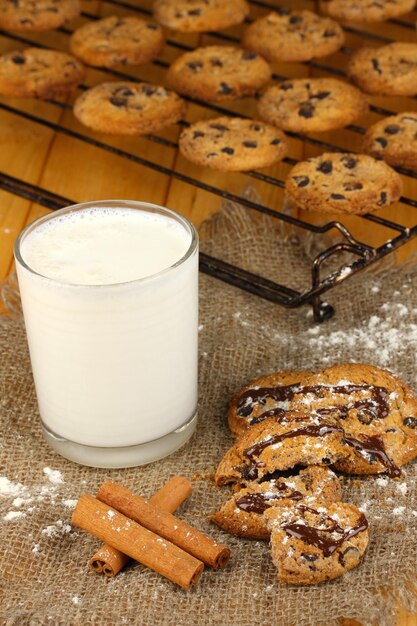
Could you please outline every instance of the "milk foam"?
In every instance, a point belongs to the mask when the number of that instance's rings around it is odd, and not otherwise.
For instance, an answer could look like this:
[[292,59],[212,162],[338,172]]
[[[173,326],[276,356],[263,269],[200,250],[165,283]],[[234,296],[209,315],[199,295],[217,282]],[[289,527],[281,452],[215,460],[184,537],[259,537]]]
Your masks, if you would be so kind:
[[158,214],[131,209],[110,208],[90,208],[62,215],[41,225],[28,235],[22,243],[21,250],[22,257],[29,267],[41,275],[64,283],[84,285],[105,285],[126,282],[150,276],[170,267],[181,259],[190,247],[191,236],[182,225],[174,220]]

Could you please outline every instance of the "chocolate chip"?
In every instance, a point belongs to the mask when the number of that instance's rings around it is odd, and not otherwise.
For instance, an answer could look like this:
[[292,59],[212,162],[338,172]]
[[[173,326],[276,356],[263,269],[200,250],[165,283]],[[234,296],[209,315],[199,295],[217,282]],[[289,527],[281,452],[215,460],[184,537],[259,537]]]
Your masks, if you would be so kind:
[[353,169],[356,167],[357,163],[356,159],[355,159],[351,157],[344,157],[341,159],[344,165],[347,169]]
[[302,17],[297,15],[294,15],[290,17],[289,22],[291,24],[296,24],[302,22]]
[[325,30],[323,34],[323,37],[328,38],[334,37],[337,34],[334,31],[330,30]]
[[221,82],[218,91],[219,94],[226,95],[233,93],[233,89],[226,83],[225,82]]
[[274,138],[270,143],[270,145],[279,145],[281,143],[281,139],[277,138]]
[[200,16],[201,14],[201,9],[197,8],[193,9],[188,10],[188,15],[191,16]]
[[239,408],[238,413],[239,416],[245,417],[249,416],[252,412],[253,408],[251,404],[246,405],[246,406]]
[[11,58],[12,62],[18,65],[24,64],[26,61],[25,57],[23,55],[17,54]]
[[147,24],[147,28],[153,30],[158,30],[159,26],[156,23],[150,22],[148,23]]
[[243,141],[242,144],[244,147],[251,148],[257,148],[258,145],[256,141]]
[[373,69],[380,74],[382,73],[381,69],[380,68],[379,62],[377,59],[373,58],[371,61],[372,63]]
[[207,157],[213,157],[218,155],[218,153],[216,152],[211,152],[207,154]]
[[129,97],[134,95],[134,93],[131,89],[127,88],[119,88],[114,91],[114,95],[117,96]]
[[201,131],[194,131],[193,135],[193,139],[195,139],[200,137],[204,137],[205,135],[205,133]]
[[261,131],[263,127],[261,125],[257,124],[252,124],[250,127],[250,129],[257,132]]
[[375,140],[375,142],[379,143],[384,149],[388,144],[387,140],[383,137],[377,137]]
[[258,56],[254,53],[249,51],[245,51],[242,55],[242,59],[245,60],[253,60]]
[[325,465],[330,465],[331,463],[331,459],[327,457],[325,457],[322,459],[322,463]]
[[318,93],[313,95],[312,98],[316,98],[317,99],[322,100],[328,97],[331,93],[330,91],[322,91]]
[[388,433],[393,433],[397,432],[397,429],[395,428],[388,428],[390,429],[386,429],[385,432]]
[[408,417],[403,420],[403,424],[408,427],[413,429],[417,428],[417,418],[415,417],[409,416],[411,417]]
[[334,193],[333,193],[330,196],[331,199],[336,200],[343,200],[347,198],[342,194]]
[[221,152],[225,153],[229,155],[233,155],[234,153],[234,149],[230,147],[225,147],[221,149]]
[[332,172],[333,166],[331,161],[324,161],[315,169],[325,174],[328,174]]
[[111,97],[109,101],[110,101],[111,104],[116,107],[122,107],[126,106],[126,101],[124,98],[118,97],[114,96],[116,97]]
[[301,117],[308,118],[312,118],[314,113],[314,105],[310,102],[305,102],[304,104],[303,102],[299,108],[298,113]]
[[385,126],[384,132],[390,135],[392,135],[396,134],[401,130],[399,126],[394,124],[390,125],[389,124],[386,128]]
[[[147,86],[144,86],[142,91],[146,96],[150,96],[154,95],[157,91],[157,89],[156,88],[149,85],[145,85]],[[133,92],[132,92],[128,95],[133,95]]]
[[210,124],[209,127],[216,130],[223,132],[224,132],[230,129],[226,126],[221,124]]
[[216,58],[212,58],[211,60],[210,58],[210,64],[214,67],[223,67],[223,63],[220,59]]
[[188,63],[187,62],[187,66],[193,71],[196,71],[202,68],[203,67],[203,63],[199,61],[193,61]]
[[[344,567],[348,564],[348,562],[353,555],[358,553],[359,552],[358,548],[357,548],[353,546],[348,546],[345,550],[339,553],[338,559],[341,565]],[[348,554],[350,553],[352,554],[349,558]]]
[[313,562],[317,560],[318,556],[316,555],[306,553],[302,552],[301,555],[302,558],[310,562]]
[[309,177],[305,176],[294,176],[293,179],[296,183],[298,188],[307,186],[310,182],[310,181]]
[[386,192],[381,192],[380,197],[380,198],[377,203],[378,206],[382,206],[386,204],[387,200],[387,196]]
[[363,188],[363,184],[359,182],[352,182],[348,183],[345,183],[343,186],[344,190],[349,191],[353,191],[360,190]]
[[284,90],[284,91],[288,90],[293,89],[293,83],[289,82],[283,82],[279,87],[280,90]]

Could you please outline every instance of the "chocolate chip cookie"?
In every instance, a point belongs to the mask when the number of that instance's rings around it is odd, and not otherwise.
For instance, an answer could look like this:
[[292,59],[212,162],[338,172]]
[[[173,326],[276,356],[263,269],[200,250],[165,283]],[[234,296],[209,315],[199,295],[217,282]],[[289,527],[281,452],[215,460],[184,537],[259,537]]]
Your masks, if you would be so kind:
[[377,48],[370,48],[366,47],[356,50],[351,56],[347,69],[348,77],[366,93],[392,96],[412,96],[417,94],[417,43],[401,43],[397,42]]
[[348,0],[319,0],[319,7],[322,12],[336,19],[354,22],[380,22],[406,13],[412,10],[415,4],[415,0]]
[[311,506],[286,504],[268,509],[265,513],[271,532],[272,559],[277,568],[278,580],[284,583],[301,585],[314,584],[337,578],[361,563],[369,541],[368,522],[364,514],[354,505],[338,502],[327,505]]
[[369,128],[364,138],[363,145],[363,151],[377,158],[382,159],[390,165],[402,167],[412,171],[417,172],[417,112],[405,112],[381,120]]
[[308,78],[287,80],[277,85],[268,87],[260,99],[258,109],[261,118],[285,130],[303,133],[332,130],[349,125],[368,111],[368,103],[366,97],[355,87],[339,80],[331,78]]
[[177,94],[162,87],[146,83],[126,82],[113,82],[101,84],[83,93],[76,101],[74,105],[74,113],[80,122],[96,131],[113,134],[132,135],[141,135],[156,131],[181,119],[185,112],[185,103]]
[[89,23],[82,26],[74,32],[70,39],[70,48],[73,53],[88,65],[106,67],[113,67],[121,64],[126,65],[138,65],[147,63],[158,56],[164,44],[164,38],[161,27],[153,22],[147,22],[135,17],[121,17],[113,16]]
[[389,371],[365,364],[343,364],[328,368],[310,377],[307,386],[297,392],[292,400],[292,407],[310,414],[338,420],[345,432],[344,442],[350,453],[335,464],[337,468],[348,473],[361,474],[371,474],[385,472],[393,476],[399,476],[399,468],[417,456],[417,399],[411,389]]
[[253,22],[244,32],[241,43],[243,47],[259,54],[271,62],[297,62],[308,61],[314,58],[324,57],[337,51],[343,44],[345,39],[343,30],[338,23],[328,18],[323,18],[308,10],[298,11],[291,11],[282,8],[279,12],[274,12]]
[[66,94],[82,82],[85,76],[85,69],[81,63],[69,55],[56,51],[37,48],[29,48],[22,50],[11,51],[0,56],[0,94],[12,97],[33,97],[45,99],[57,97]]
[[182,132],[179,142],[181,153],[189,160],[197,164],[225,171],[244,171],[269,166],[281,160],[287,155],[288,145],[284,134],[274,127],[261,122],[248,119],[224,117],[196,122]]
[[266,419],[248,429],[224,456],[217,469],[215,476],[215,481],[219,486],[229,483],[246,484],[250,482],[259,482],[273,472],[290,469],[298,465],[306,466],[311,465],[331,465],[350,453],[342,443],[344,432],[340,424],[330,418],[326,419],[319,415],[312,416],[287,413],[282,421],[272,418]]
[[80,12],[80,4],[78,0],[0,0],[0,28],[6,30],[20,32],[24,31],[39,32],[58,28],[68,21],[78,16]]
[[263,512],[285,501],[312,506],[319,502],[324,504],[339,501],[342,494],[341,485],[336,475],[328,468],[317,466],[312,466],[301,470],[298,474],[287,477],[279,477],[260,483],[251,483],[246,487],[237,492],[223,505],[221,509],[210,516],[211,520],[224,530],[234,535],[252,539],[269,540],[270,532]]
[[258,91],[270,80],[271,70],[267,62],[260,56],[240,48],[228,46],[207,46],[188,52],[176,59],[169,69],[167,77],[170,87],[181,94],[207,101],[218,101],[253,95]]
[[367,155],[358,155],[350,153],[324,153],[318,157],[312,158],[297,164],[290,172],[286,180],[286,193],[291,203],[295,206],[305,210],[329,213],[340,213],[361,214],[377,210],[396,202],[402,194],[402,182],[400,177],[390,166]]
[[231,400],[228,413],[228,425],[235,436],[240,437],[249,427],[270,417],[282,418],[290,409],[292,399],[301,385],[305,385],[310,377],[315,373],[310,371],[283,370],[283,371],[262,376],[250,382],[235,393]]
[[245,0],[155,0],[153,4],[154,17],[159,23],[168,28],[184,32],[194,32],[215,31],[222,30],[241,23],[249,13],[249,5]]

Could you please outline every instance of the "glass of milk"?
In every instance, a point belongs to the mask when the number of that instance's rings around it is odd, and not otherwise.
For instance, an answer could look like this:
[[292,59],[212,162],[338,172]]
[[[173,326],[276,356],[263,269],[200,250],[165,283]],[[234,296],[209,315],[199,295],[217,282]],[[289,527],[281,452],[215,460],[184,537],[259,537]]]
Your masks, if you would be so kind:
[[195,430],[197,415],[198,258],[198,236],[192,224],[174,211],[148,203],[112,200],[78,204],[41,217],[25,229],[16,241],[15,257],[31,360],[44,436],[51,446],[64,457],[85,465],[100,467],[128,467],[144,464],[165,457],[183,445]]

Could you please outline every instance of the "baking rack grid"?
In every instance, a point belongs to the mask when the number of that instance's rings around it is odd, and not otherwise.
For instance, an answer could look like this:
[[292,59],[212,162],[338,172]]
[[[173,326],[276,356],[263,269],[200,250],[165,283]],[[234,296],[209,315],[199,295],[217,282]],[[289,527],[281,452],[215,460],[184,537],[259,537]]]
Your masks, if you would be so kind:
[[[109,144],[105,142],[6,103],[0,101],[0,109],[73,138],[141,165],[229,201],[235,202],[292,226],[317,235],[323,235],[331,231],[336,232],[341,241],[328,244],[311,260],[311,284],[307,289],[297,290],[254,274],[206,254],[200,252],[200,270],[216,278],[286,307],[294,308],[306,304],[312,305],[315,321],[324,321],[334,314],[334,308],[320,297],[337,284],[374,263],[378,262],[398,248],[417,236],[417,218],[408,226],[391,219],[371,214],[359,215],[356,219],[377,224],[391,233],[381,245],[373,246],[354,236],[347,227],[339,221],[331,221],[318,225],[250,199],[241,196],[145,158]],[[27,199],[49,209],[55,210],[75,202],[0,171],[0,188],[10,193]],[[344,26],[346,32],[361,37],[364,44],[369,40],[380,43],[391,43],[391,39],[378,32],[369,32],[360,28]],[[343,148],[315,137],[289,132],[288,136],[304,141],[325,151],[337,151]],[[101,4],[116,6],[135,14],[151,17],[149,8],[120,0],[106,0]],[[345,77],[343,70],[321,62],[311,61],[302,64],[311,68],[338,77]],[[285,180],[256,171],[251,171],[244,174],[250,178],[283,188]],[[342,252],[348,253],[350,262],[345,262],[346,254],[337,269],[322,277],[323,265]],[[39,40],[0,30],[0,36],[15,41],[20,44],[42,46]],[[227,108],[186,97],[188,101],[218,114],[238,115]],[[111,69],[99,68],[99,71],[121,80],[141,80],[131,74]],[[169,139],[155,135],[147,135],[148,140],[176,150],[179,144]],[[227,33],[208,33],[207,35],[224,43],[238,44],[239,39]],[[268,11],[279,8],[279,3],[270,1],[249,0],[252,5]],[[180,54],[193,48],[172,38],[168,38],[167,46],[177,49]],[[414,22],[403,19],[391,19],[390,23],[402,29],[415,30]],[[372,104],[369,110],[381,116],[392,115],[393,111]],[[417,200],[404,196],[399,200],[401,204],[417,209]],[[47,100],[51,105],[71,111],[71,104],[55,100]],[[349,125],[347,131],[363,135],[366,129],[356,125]],[[396,168],[402,175],[417,179],[417,174],[402,168]],[[96,20],[97,16],[84,10],[81,15],[88,20]],[[169,63],[159,59],[152,63],[166,69]],[[272,79],[279,81],[289,78],[275,72]],[[284,162],[291,166],[297,163],[295,159],[287,157]],[[345,45],[340,52],[349,56],[352,50]],[[70,35],[72,31],[64,27],[58,30],[65,35]],[[416,108],[416,102],[413,98],[407,109]],[[80,90],[87,89],[87,85],[81,85]],[[366,239],[366,223],[363,231]],[[189,124],[183,120],[180,125]]]

